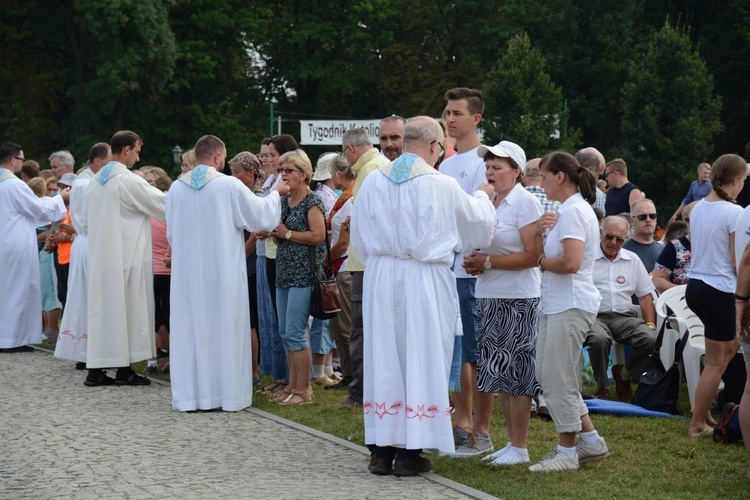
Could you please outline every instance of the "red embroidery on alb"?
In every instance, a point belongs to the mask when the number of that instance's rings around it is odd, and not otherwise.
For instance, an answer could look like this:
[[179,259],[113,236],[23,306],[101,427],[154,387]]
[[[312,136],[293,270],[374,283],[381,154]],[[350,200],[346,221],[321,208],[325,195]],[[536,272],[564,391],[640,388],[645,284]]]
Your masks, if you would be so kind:
[[439,415],[450,415],[451,411],[450,407],[444,411],[441,410],[439,405],[417,405],[416,412],[412,406],[406,405],[402,402],[398,402],[391,404],[388,408],[386,402],[380,403],[369,401],[363,403],[364,415],[370,414],[373,409],[376,416],[382,420],[386,415],[393,416],[398,415],[403,407],[406,409],[406,417],[410,419],[419,419],[420,421],[424,418],[434,418]]

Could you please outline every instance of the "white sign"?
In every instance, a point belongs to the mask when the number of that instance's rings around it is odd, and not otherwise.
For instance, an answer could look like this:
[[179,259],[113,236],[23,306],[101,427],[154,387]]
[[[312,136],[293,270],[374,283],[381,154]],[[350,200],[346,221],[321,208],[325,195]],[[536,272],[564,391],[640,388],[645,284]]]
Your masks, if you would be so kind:
[[361,127],[367,131],[373,144],[379,144],[379,129],[380,119],[372,120],[300,120],[300,129],[301,145],[333,145],[341,147],[343,133],[350,129]]

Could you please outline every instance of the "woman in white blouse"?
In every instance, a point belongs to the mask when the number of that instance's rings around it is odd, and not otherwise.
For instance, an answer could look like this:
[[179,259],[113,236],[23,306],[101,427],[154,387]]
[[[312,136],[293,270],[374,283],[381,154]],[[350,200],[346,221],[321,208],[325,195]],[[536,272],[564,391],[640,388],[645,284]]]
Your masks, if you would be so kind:
[[[532,397],[540,393],[535,374],[536,340],[540,317],[540,273],[536,266],[538,255],[534,235],[536,222],[543,213],[541,204],[535,195],[527,191],[520,182],[522,170],[526,163],[525,154],[521,147],[507,140],[493,147],[481,146],[476,153],[485,160],[487,182],[494,187],[493,202],[496,209],[495,233],[491,246],[464,257],[464,266],[471,275],[478,276],[475,291],[477,303],[477,354],[478,390],[473,435],[476,441],[489,440],[489,425],[494,403],[494,393],[500,393],[500,402],[505,420],[508,442],[504,448],[486,457],[495,466],[519,464],[529,462],[527,443]],[[474,451],[468,442],[457,450],[457,454]],[[473,445],[476,450],[489,447]]]
[[565,152],[558,151],[549,154],[541,160],[542,184],[548,199],[562,203],[556,214],[545,213],[536,224],[535,237],[539,253],[538,266],[542,274],[542,319],[537,341],[536,371],[552,418],[559,434],[559,444],[537,464],[529,468],[531,472],[577,470],[580,463],[606,459],[610,455],[606,443],[598,434],[591,420],[578,388],[578,363],[585,338],[596,317],[601,297],[593,282],[593,271],[596,248],[600,241],[598,222],[590,203],[595,200],[595,178],[589,170],[580,166],[575,157]]

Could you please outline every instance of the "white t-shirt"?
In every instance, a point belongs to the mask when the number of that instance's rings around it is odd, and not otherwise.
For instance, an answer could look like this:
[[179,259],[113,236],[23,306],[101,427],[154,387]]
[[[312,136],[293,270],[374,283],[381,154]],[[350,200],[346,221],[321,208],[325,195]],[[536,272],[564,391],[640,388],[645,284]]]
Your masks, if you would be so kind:
[[563,255],[563,242],[567,239],[583,240],[584,244],[582,265],[576,274],[559,274],[547,271],[542,273],[542,309],[544,314],[557,314],[574,308],[593,313],[598,313],[601,296],[593,281],[593,271],[596,249],[600,243],[598,222],[591,206],[583,198],[578,192],[565,201],[558,210],[556,224],[550,231],[545,240],[544,251],[546,257],[558,257]]
[[[346,201],[334,215],[331,220],[331,227],[330,246],[333,247],[338,242],[341,231],[342,224],[347,217],[351,215],[352,209],[352,198]],[[345,259],[338,272],[343,272],[347,270],[348,259]],[[343,256],[348,256],[348,248],[347,251],[341,255]]]
[[594,283],[602,298],[598,312],[606,312],[625,313],[632,310],[632,296],[641,297],[651,293],[655,288],[642,262],[637,254],[626,249],[621,249],[614,261],[609,261],[604,255],[599,244],[594,265]]
[[[486,177],[485,173],[486,169],[483,158],[479,157],[477,153],[478,147],[463,153],[458,153],[444,160],[440,165],[439,169],[440,173],[453,177],[457,181],[464,192],[473,196],[479,185],[486,182]],[[473,278],[464,269],[461,265],[465,254],[461,254],[456,257],[454,264],[454,273],[457,278]]]
[[[479,251],[491,255],[506,255],[524,251],[520,233],[520,229],[537,221],[544,211],[537,197],[525,190],[521,184],[516,184],[496,209],[495,232],[491,247]],[[485,270],[477,279],[475,294],[476,298],[498,298],[507,299],[534,298],[540,296],[541,274],[537,266],[527,269],[513,271],[497,269]]]
[[724,200],[713,202],[703,199],[695,206],[690,214],[691,265],[688,275],[688,279],[699,279],[717,290],[727,293],[734,293],[736,286],[736,271],[731,262],[731,252],[736,250],[730,247],[730,234],[734,232],[740,215],[743,209],[739,206]]

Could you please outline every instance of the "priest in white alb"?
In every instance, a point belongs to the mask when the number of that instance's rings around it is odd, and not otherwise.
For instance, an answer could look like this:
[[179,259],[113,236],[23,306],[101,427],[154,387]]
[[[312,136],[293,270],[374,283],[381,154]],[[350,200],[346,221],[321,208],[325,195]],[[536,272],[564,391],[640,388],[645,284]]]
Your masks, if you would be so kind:
[[221,409],[225,411],[238,411],[252,405],[252,360],[244,230],[252,232],[273,230],[279,223],[281,210],[279,194],[287,194],[289,187],[281,182],[264,198],[256,196],[241,181],[216,171],[223,168],[226,156],[225,144],[215,136],[208,135],[199,139],[194,148],[197,166],[180,177],[169,190],[166,206],[167,238],[172,247],[170,333],[170,368],[173,409],[179,411]]
[[72,224],[77,234],[71,248],[67,299],[59,331],[54,356],[62,359],[66,359],[86,364],[88,331],[87,325],[88,305],[88,229],[83,223],[86,218],[86,197],[90,181],[111,159],[111,152],[109,144],[101,142],[94,145],[90,150],[87,168],[78,174],[70,193],[70,212]]
[[371,452],[370,473],[385,475],[409,476],[431,470],[431,462],[420,455],[422,451],[446,454],[454,451],[448,383],[455,334],[461,333],[455,277],[450,268],[458,251],[489,246],[493,236],[495,212],[488,196],[493,188],[483,184],[473,196],[466,194],[454,179],[438,173],[433,167],[443,151],[444,136],[440,125],[432,118],[422,116],[408,119],[403,130],[403,156],[373,172],[366,178],[356,199],[351,218],[351,241],[366,266],[363,290],[364,346],[364,401],[365,441]]
[[[166,195],[129,170],[138,161],[143,142],[133,131],[117,131],[110,141],[112,160],[91,179],[87,192],[86,218],[82,224],[88,228],[88,337],[86,362],[89,373],[84,384],[88,386],[115,385],[149,385],[150,380],[135,373],[129,364],[155,357],[154,306],[151,228],[151,217],[163,221]],[[115,380],[109,377],[103,372],[104,368],[118,368]]]
[[42,311],[39,260],[35,222],[42,221],[61,220],[66,214],[65,200],[68,196],[68,190],[55,197],[38,198],[26,184],[15,175],[23,167],[24,158],[22,149],[18,144],[9,143],[0,147],[0,274],[2,281],[0,288],[0,353],[33,352],[33,348],[27,345],[42,343]]

